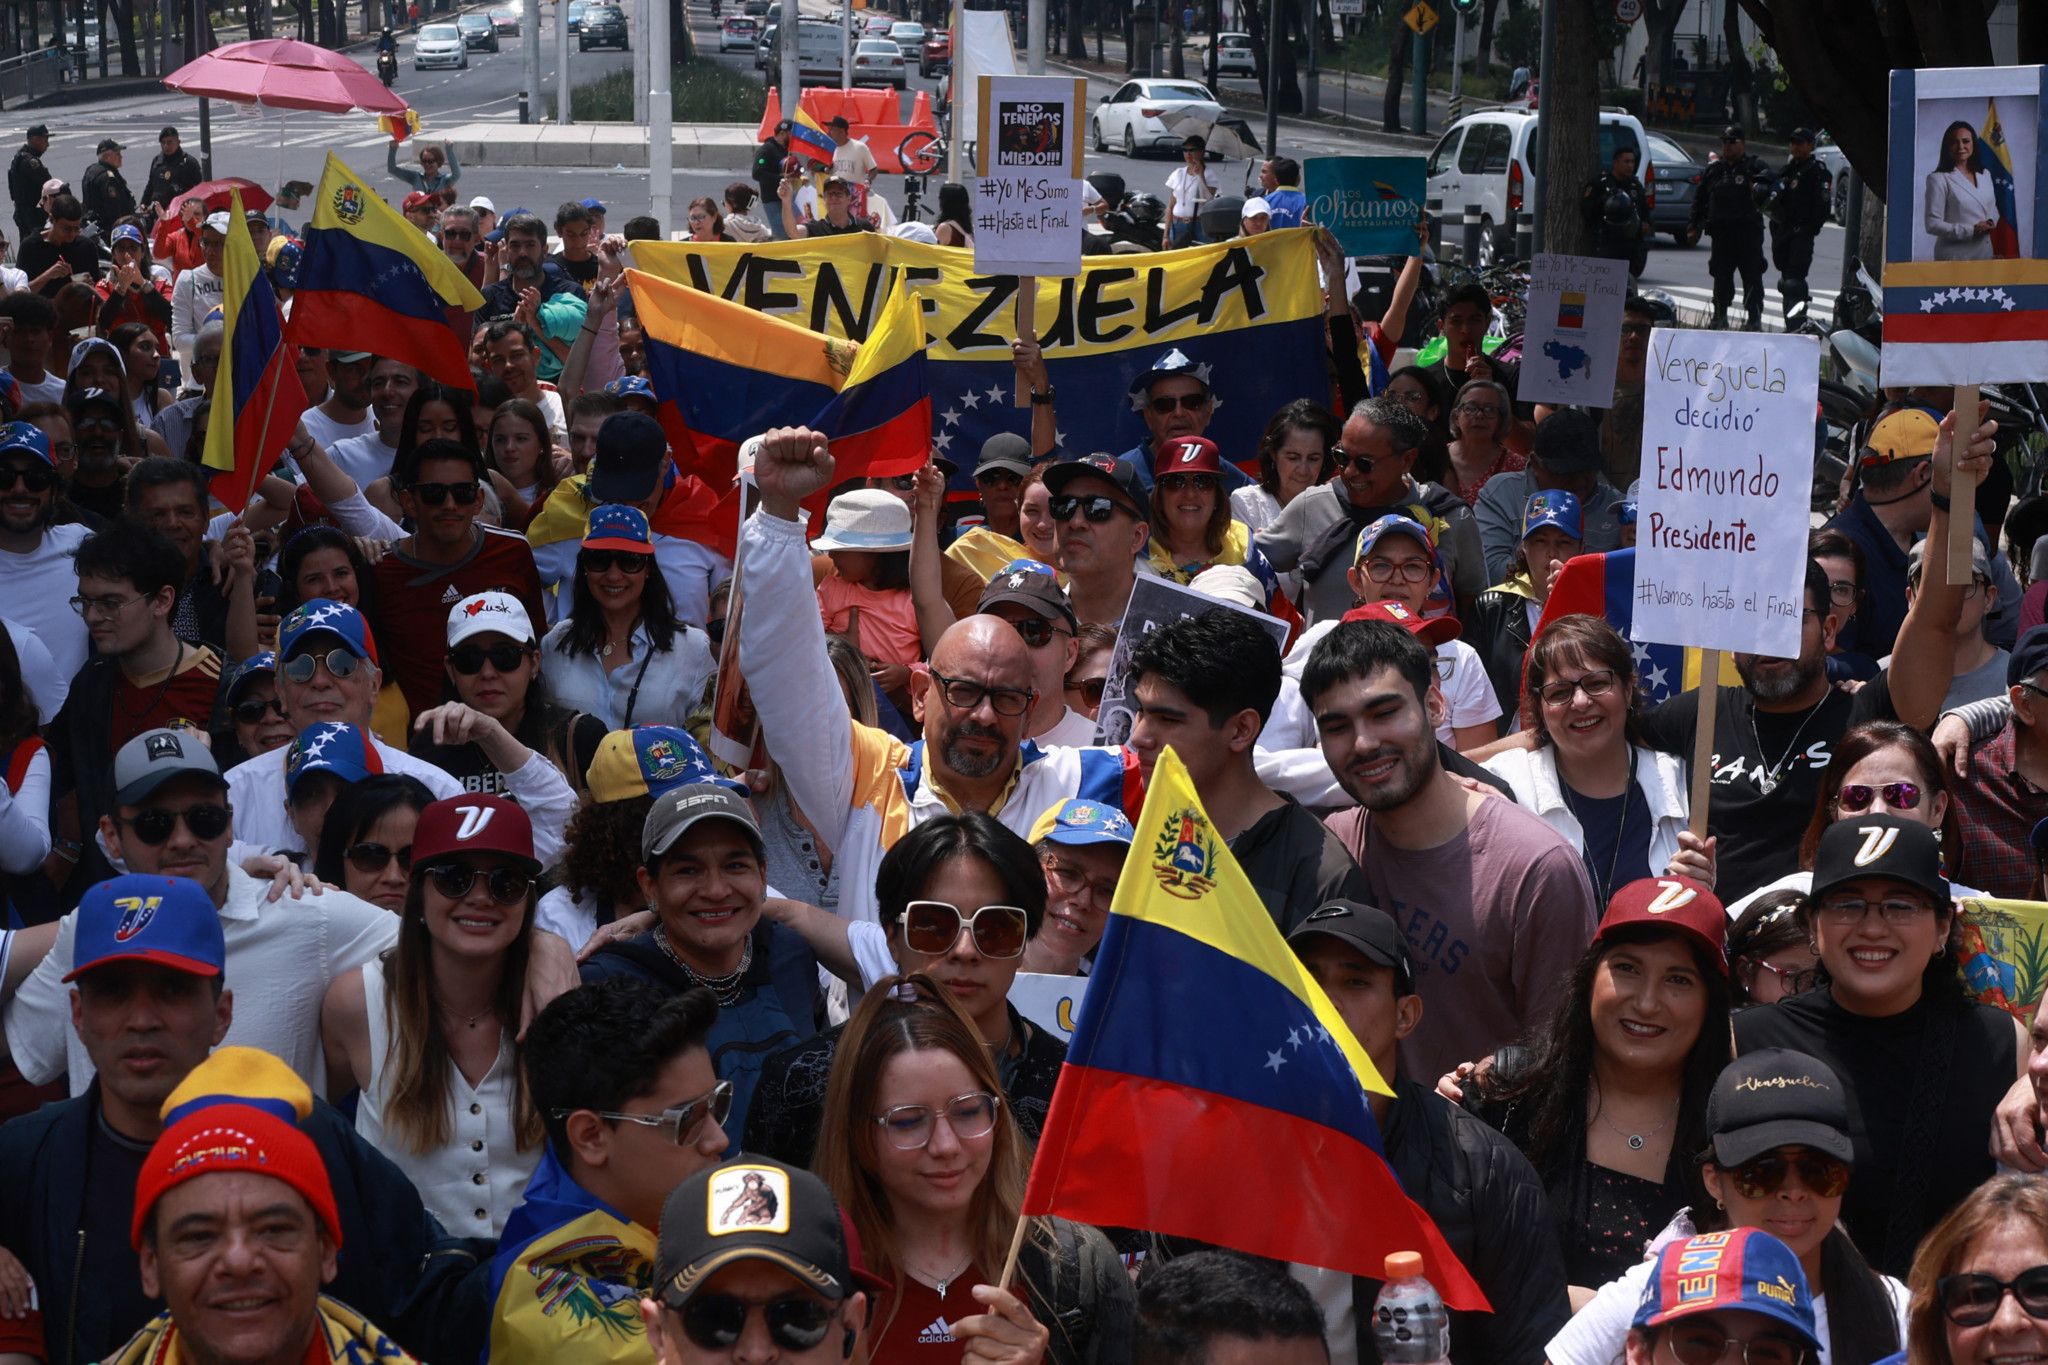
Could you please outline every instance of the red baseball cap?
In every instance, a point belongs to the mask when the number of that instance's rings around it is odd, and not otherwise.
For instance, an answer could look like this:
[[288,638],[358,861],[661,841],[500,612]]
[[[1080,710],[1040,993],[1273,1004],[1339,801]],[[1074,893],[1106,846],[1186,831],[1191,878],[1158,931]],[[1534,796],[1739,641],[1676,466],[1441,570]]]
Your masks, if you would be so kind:
[[1389,600],[1381,600],[1353,607],[1341,616],[1342,622],[1377,621],[1401,626],[1432,649],[1459,637],[1462,631],[1461,623],[1454,616],[1423,617],[1409,610],[1402,604]]
[[1178,437],[1169,443],[1156,462],[1155,476],[1177,473],[1221,474],[1222,463],[1219,449],[1214,442],[1203,436]]
[[1726,970],[1727,911],[1712,889],[1693,879],[1680,876],[1666,876],[1634,880],[1614,893],[1593,940],[1596,944],[1620,926],[1640,924],[1653,925],[1688,935]]
[[432,206],[438,206],[439,202],[438,196],[421,191],[414,191],[405,198],[402,205],[402,211],[408,213],[416,209]]
[[501,854],[520,862],[530,874],[539,872],[541,864],[534,854],[532,827],[528,816],[517,804],[496,795],[466,795],[436,801],[420,812],[413,840],[412,861],[415,869],[454,855],[469,853]]

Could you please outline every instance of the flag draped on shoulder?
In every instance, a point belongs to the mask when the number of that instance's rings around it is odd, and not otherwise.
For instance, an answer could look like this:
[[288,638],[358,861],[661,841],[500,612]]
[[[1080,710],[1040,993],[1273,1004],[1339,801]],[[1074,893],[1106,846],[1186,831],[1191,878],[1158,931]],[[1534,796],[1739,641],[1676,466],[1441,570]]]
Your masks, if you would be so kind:
[[212,497],[237,513],[245,509],[256,488],[290,442],[308,403],[290,347],[286,346],[277,298],[256,254],[244,214],[240,191],[232,191],[230,219],[223,257],[223,337],[202,463],[209,471]]
[[506,1361],[645,1362],[651,1355],[638,1308],[639,1298],[653,1291],[654,1234],[580,1187],[550,1149],[543,1154],[520,1205],[508,1219],[490,1270],[491,1338],[485,1360]]
[[871,337],[858,347],[842,388],[811,423],[830,439],[838,478],[887,476],[911,472],[929,461],[931,450],[932,405],[926,369],[927,343],[921,301],[913,291],[899,287],[886,305]]
[[409,363],[443,384],[467,390],[473,385],[465,343],[448,322],[447,308],[476,311],[484,299],[435,243],[360,180],[335,154],[329,152],[306,231],[288,332],[293,343],[348,351],[362,350]]
[[1381,1279],[1387,1254],[1410,1249],[1424,1256],[1427,1276],[1453,1308],[1487,1310],[1484,1295],[1427,1215],[1407,1198],[1384,1156],[1366,1092],[1392,1093],[1319,986],[1286,943],[1199,802],[1186,768],[1169,748],[1158,760],[1032,1167],[1023,1212],[1186,1237],[1273,1258]]
[[[1653,705],[1701,686],[1704,655],[1698,648],[1633,640],[1634,548],[1572,557],[1561,571],[1545,603],[1534,636],[1540,636],[1554,621],[1567,615],[1586,614],[1606,619],[1631,644],[1644,704]],[[1741,682],[1730,655],[1724,653],[1722,673],[1717,682],[1733,685]]]

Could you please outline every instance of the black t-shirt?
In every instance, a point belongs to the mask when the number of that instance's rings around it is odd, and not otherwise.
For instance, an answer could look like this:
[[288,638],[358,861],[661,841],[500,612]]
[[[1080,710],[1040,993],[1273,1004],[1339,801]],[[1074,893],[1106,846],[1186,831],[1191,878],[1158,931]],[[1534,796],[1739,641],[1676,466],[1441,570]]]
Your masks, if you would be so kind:
[[137,1182],[151,1144],[135,1142],[114,1132],[96,1106],[89,1128],[87,1179],[77,1280],[82,1299],[94,1303],[94,1310],[108,1326],[107,1339],[122,1342],[153,1318],[164,1305],[141,1292],[137,1253],[131,1248],[130,1233]]
[[1625,795],[1593,799],[1561,785],[1569,810],[1578,818],[1584,832],[1583,857],[1600,903],[1603,907],[1614,890],[1655,874],[1649,865],[1648,849],[1654,830],[1647,799],[1639,783],[1632,779]]
[[[99,275],[102,258],[97,244],[82,235],[61,246],[53,245],[39,234],[23,241],[17,251],[16,265],[33,280],[61,258],[68,263],[70,275],[83,274],[96,281]],[[70,279],[59,276],[39,290],[46,297],[54,297]]]
[[[606,732],[604,721],[588,714],[550,707],[543,713],[530,708],[514,737],[555,764],[569,784],[581,794],[585,786],[585,775]],[[417,736],[409,750],[413,756],[438,767],[463,784],[465,792],[511,796],[506,779],[478,744],[441,745]]]
[[[1828,989],[1819,988],[1771,1005],[1744,1009],[1733,1016],[1738,1053],[1779,1046],[1817,1057],[1837,1073],[1847,1090],[1850,1136],[1855,1150],[1854,1173],[1842,1206],[1842,1218],[1856,1245],[1875,1269],[1903,1278],[1919,1238],[1994,1171],[1987,1143],[1993,1112],[2017,1076],[2016,1037],[2010,1015],[1975,1002],[1934,1004],[1925,999],[1901,1014],[1881,1019],[1852,1014],[1836,1003]],[[1917,1154],[1906,1153],[1908,1123],[1924,1107],[1933,1115],[1931,1131]],[[1939,1024],[1948,1030],[1948,1039],[1928,1040],[1928,1032]],[[1891,1227],[1895,1208],[1903,1209],[1897,1234]]]
[[595,252],[581,261],[573,261],[558,253],[547,258],[562,269],[564,273],[579,284],[587,286],[596,280],[600,272],[601,262]]
[[[1797,869],[1798,836],[1809,822],[1817,799],[1820,775],[1833,756],[1834,745],[1849,724],[1853,699],[1831,687],[1815,707],[1791,713],[1760,712],[1746,687],[1721,686],[1715,720],[1714,761],[1708,832],[1719,839],[1716,893],[1729,902]],[[1671,698],[1642,717],[1643,733],[1649,747],[1691,760],[1698,721],[1698,691]]]

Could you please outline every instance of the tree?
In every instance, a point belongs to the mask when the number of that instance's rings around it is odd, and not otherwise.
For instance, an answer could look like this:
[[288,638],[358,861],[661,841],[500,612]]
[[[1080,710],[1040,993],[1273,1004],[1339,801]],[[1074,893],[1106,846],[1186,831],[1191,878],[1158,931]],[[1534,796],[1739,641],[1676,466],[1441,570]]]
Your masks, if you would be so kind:
[[1643,0],[1642,22],[1647,43],[1643,61],[1643,84],[1645,89],[1666,82],[1675,31],[1687,8],[1687,0]]
[[1555,51],[1561,58],[1541,74],[1540,99],[1551,120],[1545,162],[1537,171],[1543,182],[1543,238],[1545,251],[1579,255],[1589,254],[1590,239],[1578,209],[1578,190],[1598,172],[1599,62],[1566,59],[1564,54],[1601,52],[1602,25],[1601,0],[1548,0],[1556,9]]

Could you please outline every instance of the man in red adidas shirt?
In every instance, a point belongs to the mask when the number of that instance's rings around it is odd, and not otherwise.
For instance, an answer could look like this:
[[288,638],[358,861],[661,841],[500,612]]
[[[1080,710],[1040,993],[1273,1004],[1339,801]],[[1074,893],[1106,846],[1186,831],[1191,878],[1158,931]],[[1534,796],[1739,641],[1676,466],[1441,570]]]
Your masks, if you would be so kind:
[[476,525],[484,469],[480,453],[455,441],[428,440],[402,455],[393,470],[394,487],[415,533],[396,542],[375,567],[374,625],[391,679],[399,685],[415,717],[446,700],[445,641],[449,607],[467,597],[487,591],[503,591],[519,599],[533,620],[546,619],[541,584],[530,546],[520,534]]

